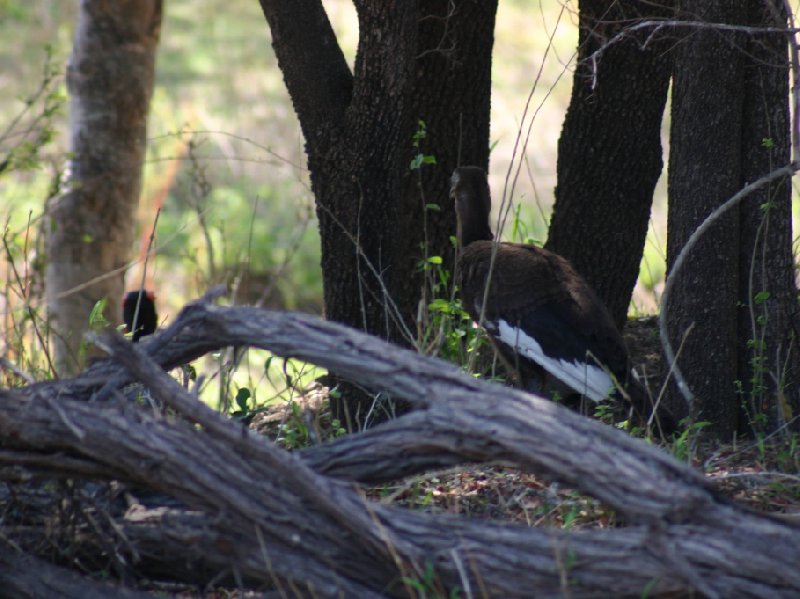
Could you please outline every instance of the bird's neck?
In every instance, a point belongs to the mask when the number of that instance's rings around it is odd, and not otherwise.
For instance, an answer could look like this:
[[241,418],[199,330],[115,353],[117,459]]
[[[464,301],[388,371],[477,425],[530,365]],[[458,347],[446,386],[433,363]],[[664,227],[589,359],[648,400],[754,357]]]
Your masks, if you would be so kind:
[[458,233],[458,239],[461,247],[465,247],[476,241],[490,241],[495,238],[488,223],[488,218],[484,219],[468,219],[464,222],[459,222]]

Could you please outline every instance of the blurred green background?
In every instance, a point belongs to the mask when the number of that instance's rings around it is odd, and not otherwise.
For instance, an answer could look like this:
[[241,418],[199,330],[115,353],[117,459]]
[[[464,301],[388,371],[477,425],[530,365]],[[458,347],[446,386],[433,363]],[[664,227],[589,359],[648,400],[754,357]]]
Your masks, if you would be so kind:
[[[162,317],[173,316],[179,307],[214,283],[224,282],[241,290],[236,301],[317,312],[321,310],[318,236],[306,169],[302,136],[270,45],[269,31],[257,1],[231,3],[220,0],[167,0],[157,61],[157,80],[150,116],[148,153],[139,226],[147,233],[159,194],[167,190],[157,228],[157,259],[147,268],[157,289]],[[497,21],[493,88],[491,182],[497,201],[501,197],[509,165],[521,163],[521,175],[511,197],[520,206],[518,236],[544,242],[555,182],[557,140],[569,98],[577,33],[577,2],[556,0],[501,0]],[[0,0],[0,124],[9,123],[41,82],[47,44],[53,47],[53,61],[62,75],[70,53],[77,2],[49,0]],[[53,141],[45,147],[35,168],[5,174],[0,180],[0,211],[14,234],[25,230],[29,214],[39,215],[55,171],[62,169],[67,155],[68,104],[52,119]],[[653,313],[664,272],[665,220],[662,182],[632,310],[638,313]],[[347,0],[326,0],[325,5],[351,65],[358,36],[354,10]],[[519,131],[524,137],[532,121],[528,147],[513,154]],[[129,287],[137,287],[141,271],[134,267],[129,274]],[[4,152],[15,142],[13,135],[1,141]]]

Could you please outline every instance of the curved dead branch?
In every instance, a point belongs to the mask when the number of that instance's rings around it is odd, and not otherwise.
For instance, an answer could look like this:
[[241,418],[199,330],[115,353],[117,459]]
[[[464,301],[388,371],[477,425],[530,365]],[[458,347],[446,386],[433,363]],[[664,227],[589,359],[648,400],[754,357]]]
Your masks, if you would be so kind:
[[[138,348],[113,335],[101,339],[118,364],[100,363],[73,381],[36,384],[0,398],[0,438],[4,451],[27,455],[25,469],[52,472],[54,463],[86,473],[126,480],[175,497],[202,516],[176,534],[175,518],[163,518],[156,529],[122,522],[132,544],[168,546],[179,554],[202,553],[204,563],[237,579],[281,588],[286,596],[415,596],[408,579],[422,580],[431,564],[439,590],[459,588],[466,597],[616,597],[698,592],[710,597],[795,597],[800,591],[799,525],[753,512],[721,498],[701,475],[658,449],[545,400],[464,375],[449,364],[412,353],[353,330],[308,316],[245,308],[219,308],[202,302],[189,306],[167,330]],[[411,402],[417,410],[373,429],[292,455],[198,402],[162,371],[227,345],[262,347],[279,355],[313,362],[359,383]],[[493,524],[449,516],[421,514],[368,501],[351,482],[378,482],[457,463],[503,460],[579,488],[610,505],[631,524],[626,529],[571,531]],[[152,395],[186,419],[166,419],[116,399],[115,389],[135,378],[147,385]],[[197,543],[168,541],[187,536]]]

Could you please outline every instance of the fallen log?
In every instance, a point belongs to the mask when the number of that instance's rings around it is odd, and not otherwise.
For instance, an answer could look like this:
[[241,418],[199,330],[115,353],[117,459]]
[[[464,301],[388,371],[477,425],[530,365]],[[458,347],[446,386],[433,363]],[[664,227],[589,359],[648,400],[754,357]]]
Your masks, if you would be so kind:
[[[696,592],[711,597],[792,597],[800,595],[800,525],[744,509],[720,496],[700,474],[661,451],[612,428],[580,416],[546,400],[466,376],[447,364],[394,347],[361,333],[307,316],[242,308],[222,308],[200,303],[188,307],[166,332],[138,348],[112,337],[103,339],[114,358],[126,368],[103,363],[72,381],[37,384],[0,398],[0,440],[5,450],[29,454],[26,467],[35,469],[37,455],[51,472],[53,454],[70,456],[85,472],[91,463],[102,473],[173,496],[209,517],[210,527],[200,534],[208,564],[237,571],[243,579],[289,589],[298,596],[414,596],[409,581],[431,578],[426,569],[432,566],[434,586],[443,590],[461,589],[463,596],[530,597],[617,597]],[[299,453],[289,454],[197,402],[157,366],[171,367],[227,345],[252,346],[315,363],[359,383],[411,402],[418,410],[372,429]],[[453,464],[500,460],[567,483],[607,503],[630,525],[612,530],[570,531],[493,524],[449,516],[421,514],[370,502],[349,481],[376,482]],[[144,382],[155,397],[187,420],[165,420],[125,402],[112,401],[114,389],[134,379]]]
[[56,566],[23,552],[7,543],[1,543],[0,548],[0,596],[18,599],[38,599],[48,597],[57,597],[61,599],[106,599],[111,596],[120,599],[155,599],[156,595],[125,588],[117,584],[94,581],[66,568]]

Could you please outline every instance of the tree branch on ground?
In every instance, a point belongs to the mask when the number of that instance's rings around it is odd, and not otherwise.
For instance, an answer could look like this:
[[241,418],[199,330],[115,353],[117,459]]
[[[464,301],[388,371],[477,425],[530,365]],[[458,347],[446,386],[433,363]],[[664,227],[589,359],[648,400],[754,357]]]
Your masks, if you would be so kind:
[[[426,568],[433,568],[436,589],[461,589],[465,596],[529,597],[535,588],[538,596],[617,597],[696,591],[710,597],[795,597],[800,591],[799,524],[756,513],[726,500],[698,473],[657,448],[538,397],[467,376],[449,364],[401,349],[360,332],[306,315],[242,308],[221,308],[200,301],[187,307],[170,327],[148,342],[133,345],[112,334],[99,339],[117,364],[105,360],[73,380],[42,383],[0,393],[0,440],[7,456],[24,457],[17,469],[0,469],[4,475],[51,476],[57,463],[61,477],[116,479],[178,499],[182,505],[134,519],[129,509],[114,529],[141,553],[170,551],[175,562],[202,562],[205,582],[221,572],[246,585],[270,585],[290,596],[415,597],[411,582],[426,579]],[[293,455],[206,407],[161,370],[228,345],[260,347],[279,355],[313,362],[355,382],[411,402],[417,411],[364,432]],[[499,460],[570,484],[609,504],[629,525],[619,529],[574,531],[487,523],[446,515],[422,514],[369,501],[352,481],[376,482],[440,467]],[[133,380],[140,380],[155,398],[177,414],[167,418],[121,398],[119,388]]]

